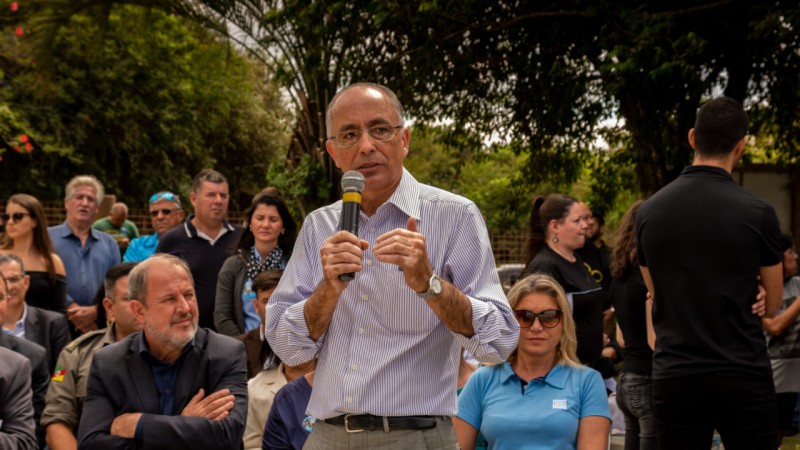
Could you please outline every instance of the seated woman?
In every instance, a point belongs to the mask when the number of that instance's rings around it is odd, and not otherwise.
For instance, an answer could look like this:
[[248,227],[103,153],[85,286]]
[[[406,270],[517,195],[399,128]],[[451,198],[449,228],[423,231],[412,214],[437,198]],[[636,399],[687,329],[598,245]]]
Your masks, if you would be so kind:
[[253,304],[256,294],[252,288],[253,281],[258,274],[268,269],[284,269],[291,255],[296,235],[296,225],[281,197],[275,194],[261,192],[254,197],[250,207],[245,211],[246,219],[244,229],[237,247],[237,254],[230,257],[225,261],[219,273],[215,300],[214,321],[217,332],[230,336],[237,336],[258,328],[261,322]]
[[473,374],[458,399],[458,415],[452,420],[461,449],[474,450],[477,435],[480,430],[492,449],[554,449],[603,450],[607,448],[610,425],[610,413],[604,384],[598,372],[577,363],[575,325],[570,314],[564,312],[569,308],[564,291],[554,279],[544,274],[535,274],[519,281],[508,294],[510,304],[520,325],[520,335],[517,348],[505,363],[490,367],[482,367]]
[[63,313],[65,312],[67,294],[65,266],[59,256],[55,253],[49,236],[47,219],[41,204],[35,197],[25,194],[14,194],[8,200],[5,212],[2,217],[5,223],[5,234],[0,245],[0,253],[10,253],[19,257],[23,262],[26,274],[30,277],[29,286],[25,300],[28,305]]

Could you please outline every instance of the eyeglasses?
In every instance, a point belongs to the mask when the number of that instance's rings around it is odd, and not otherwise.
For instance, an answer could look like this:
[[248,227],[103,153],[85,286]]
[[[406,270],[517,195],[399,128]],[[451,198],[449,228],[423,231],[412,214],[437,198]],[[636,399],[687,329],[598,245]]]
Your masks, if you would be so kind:
[[538,318],[541,325],[545,328],[554,328],[559,324],[562,316],[562,311],[554,309],[546,310],[537,313],[527,310],[514,310],[515,317],[522,328],[527,328],[532,326],[534,321]]
[[393,139],[397,133],[404,126],[394,126],[379,125],[368,128],[368,130],[348,130],[338,133],[334,136],[328,137],[328,139],[334,141],[337,146],[342,147],[349,147],[357,144],[360,140],[364,132],[367,132],[370,137],[377,141],[387,141]]
[[10,221],[15,223],[19,222],[26,216],[30,217],[31,214],[19,212],[11,214],[4,213],[0,214],[0,220],[3,222],[8,222]]
[[158,209],[150,211],[151,216],[155,218],[160,214],[158,213],[164,214],[162,215],[167,216],[169,215],[174,211],[178,210],[178,208],[168,209],[170,208],[167,208],[163,209]]
[[7,277],[6,279],[7,283],[11,284],[15,284],[23,280],[25,278],[22,276],[13,276],[11,277]]

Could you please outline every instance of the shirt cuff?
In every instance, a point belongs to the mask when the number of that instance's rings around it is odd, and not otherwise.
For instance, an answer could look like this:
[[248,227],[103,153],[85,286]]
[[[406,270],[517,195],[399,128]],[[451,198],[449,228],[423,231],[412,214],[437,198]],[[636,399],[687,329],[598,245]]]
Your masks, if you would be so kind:
[[139,421],[138,421],[136,426],[134,438],[137,445],[137,447],[142,445],[143,441],[143,419],[144,415],[141,415]]

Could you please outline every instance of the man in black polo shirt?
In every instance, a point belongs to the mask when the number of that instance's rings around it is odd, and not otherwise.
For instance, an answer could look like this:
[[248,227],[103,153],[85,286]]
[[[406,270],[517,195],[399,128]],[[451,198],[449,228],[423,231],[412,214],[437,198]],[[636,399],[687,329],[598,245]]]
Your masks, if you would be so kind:
[[233,254],[242,231],[240,227],[231,225],[226,219],[229,201],[229,186],[226,178],[220,173],[212,169],[204,169],[195,177],[190,199],[195,211],[181,226],[174,227],[160,238],[156,253],[167,253],[183,258],[189,265],[195,284],[198,299],[200,327],[215,330],[213,316],[215,302],[217,278],[224,261]]
[[776,410],[773,382],[760,318],[750,312],[758,291],[758,275],[766,291],[766,315],[773,316],[781,302],[781,268],[780,235],[776,214],[767,202],[743,189],[732,180],[731,173],[743,153],[747,126],[747,115],[740,104],[725,96],[706,102],[698,112],[695,126],[689,133],[689,143],[695,150],[693,165],[686,168],[678,179],[668,185],[643,204],[637,216],[638,256],[644,278],[653,297],[652,316],[656,339],[653,367],[653,395],[660,449],[708,449],[715,429],[720,432],[726,449],[774,449],[776,445]]

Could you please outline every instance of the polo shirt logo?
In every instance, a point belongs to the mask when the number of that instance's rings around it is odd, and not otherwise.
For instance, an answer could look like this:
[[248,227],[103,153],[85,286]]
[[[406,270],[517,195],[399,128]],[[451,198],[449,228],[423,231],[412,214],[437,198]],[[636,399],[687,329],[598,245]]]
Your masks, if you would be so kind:
[[552,409],[561,410],[566,410],[567,408],[567,400],[565,399],[554,399],[552,403]]

